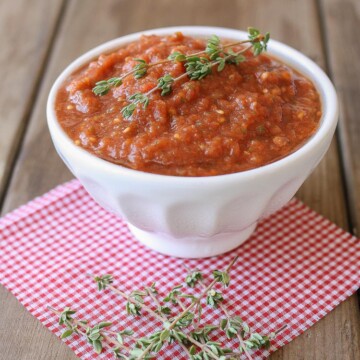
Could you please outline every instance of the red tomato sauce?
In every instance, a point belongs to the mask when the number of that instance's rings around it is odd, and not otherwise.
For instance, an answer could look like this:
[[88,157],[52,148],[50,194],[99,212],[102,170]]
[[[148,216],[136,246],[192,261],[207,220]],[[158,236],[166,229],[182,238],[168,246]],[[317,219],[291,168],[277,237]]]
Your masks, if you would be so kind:
[[238,172],[262,166],[282,158],[298,149],[317,130],[322,113],[319,95],[311,81],[287,65],[267,55],[253,56],[249,50],[245,55],[247,59],[238,65],[227,64],[222,72],[214,71],[203,80],[191,80],[185,78],[174,84],[172,93],[163,97],[158,90],[150,95],[150,102],[145,111],[140,105],[129,119],[122,118],[121,109],[128,104],[128,98],[135,93],[148,91],[157,85],[158,78],[168,73],[175,77],[185,72],[183,63],[173,62],[149,68],[146,76],[137,80],[131,75],[126,78],[121,86],[113,88],[105,96],[97,96],[91,91],[96,82],[126,73],[136,65],[134,58],[141,58],[150,63],[165,59],[174,51],[190,54],[204,49],[207,41],[184,36],[180,32],[170,36],[143,36],[137,41],[109,54],[104,54],[70,76],[59,90],[56,100],[56,112],[59,123],[74,143],[95,155],[110,162],[145,172],[181,176],[208,176]]

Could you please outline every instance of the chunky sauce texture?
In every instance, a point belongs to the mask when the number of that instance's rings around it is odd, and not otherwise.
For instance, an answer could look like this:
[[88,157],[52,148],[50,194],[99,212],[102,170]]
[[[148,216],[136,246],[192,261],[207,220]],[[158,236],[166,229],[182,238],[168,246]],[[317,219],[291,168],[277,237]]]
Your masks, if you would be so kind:
[[188,54],[204,50],[207,41],[184,36],[180,32],[169,36],[143,36],[137,41],[110,54],[104,54],[69,77],[58,92],[56,102],[56,115],[62,127],[75,144],[103,159],[137,170],[154,173],[181,176],[208,176],[238,172],[262,166],[277,160],[295,151],[317,130],[321,116],[321,105],[318,93],[311,81],[285,64],[267,55],[253,56],[250,51],[245,54],[247,60],[237,65],[227,65],[221,73],[215,70],[203,80],[184,79],[174,84],[172,93],[162,97],[159,91],[151,94],[149,106],[144,110],[140,105],[129,119],[123,119],[121,109],[128,104],[127,98],[138,92],[145,93],[157,85],[157,79],[167,73],[176,77],[185,72],[183,63],[172,62],[150,68],[146,76],[137,80],[129,75],[121,86],[112,89],[104,96],[94,96],[92,89],[97,81],[121,75],[130,70],[136,65],[134,58],[141,58],[150,63],[167,58],[170,53],[177,51]]

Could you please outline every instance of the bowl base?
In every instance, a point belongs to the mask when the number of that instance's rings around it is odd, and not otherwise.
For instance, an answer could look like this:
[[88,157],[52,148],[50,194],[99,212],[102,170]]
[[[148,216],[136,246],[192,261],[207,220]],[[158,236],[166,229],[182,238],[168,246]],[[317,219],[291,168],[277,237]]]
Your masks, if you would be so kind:
[[168,235],[150,232],[142,230],[130,224],[128,224],[130,230],[136,239],[151,249],[163,254],[181,258],[204,258],[219,255],[229,251],[237,247],[247,240],[256,228],[257,223],[255,223],[238,232],[225,233],[219,234],[209,237],[190,237],[179,239],[175,239]]

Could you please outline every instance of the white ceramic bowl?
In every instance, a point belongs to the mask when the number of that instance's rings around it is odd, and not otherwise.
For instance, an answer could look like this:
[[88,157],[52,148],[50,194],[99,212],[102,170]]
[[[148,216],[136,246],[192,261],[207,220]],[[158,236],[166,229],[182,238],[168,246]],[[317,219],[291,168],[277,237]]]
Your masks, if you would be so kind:
[[178,257],[191,258],[207,257],[223,253],[240,245],[251,235],[260,219],[274,212],[288,202],[320,161],[329,147],[338,120],[338,104],[334,87],[323,71],[312,61],[297,51],[279,42],[271,40],[268,47],[268,52],[299,71],[312,80],[320,94],[323,108],[323,114],[319,129],[300,149],[286,157],[273,163],[251,170],[232,174],[209,177],[181,177],[151,174],[122,167],[103,160],[76,146],[61,128],[56,118],[54,104],[57,91],[65,79],[76,70],[102,53],[116,49],[138,39],[141,34],[170,34],[180,30],[187,35],[207,38],[214,34],[227,39],[247,39],[247,34],[241,31],[214,27],[170,27],[150,30],[122,37],[101,45],[81,56],[67,67],[54,83],[49,96],[47,106],[48,125],[56,149],[69,168],[91,195],[101,206],[125,219],[136,238],[149,247],[162,253]]

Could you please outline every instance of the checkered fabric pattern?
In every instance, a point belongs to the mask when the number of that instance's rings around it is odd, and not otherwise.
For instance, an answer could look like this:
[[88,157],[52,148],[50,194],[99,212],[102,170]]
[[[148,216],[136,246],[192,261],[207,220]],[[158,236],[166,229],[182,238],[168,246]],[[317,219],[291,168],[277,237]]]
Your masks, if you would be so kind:
[[[77,318],[87,319],[91,322],[114,320],[113,330],[132,327],[140,337],[157,329],[160,324],[149,316],[144,316],[138,319],[127,316],[124,309],[125,301],[108,290],[99,293],[87,273],[99,274],[112,273],[116,279],[114,284],[122,290],[128,291],[148,285],[156,280],[159,293],[164,293],[184,279],[184,263],[191,268],[199,268],[211,278],[211,270],[223,269],[236,254],[239,258],[231,273],[232,280],[229,288],[224,291],[229,312],[240,315],[254,330],[264,333],[272,332],[287,323],[287,329],[278,336],[271,348],[271,352],[289,342],[311,326],[358,289],[360,282],[360,241],[317,214],[295,199],[275,214],[260,223],[255,234],[243,246],[224,255],[212,258],[193,260],[183,260],[161,255],[146,248],[135,240],[122,220],[104,210],[94,202],[78,182],[74,180],[57,188],[14,211],[0,220],[1,260],[0,267],[1,281],[35,317],[59,337],[64,328],[57,323],[57,318],[47,308],[48,304],[60,310],[69,305],[77,311]],[[65,341],[81,359],[102,359],[113,358],[108,352],[97,357],[84,339],[76,334]],[[158,359],[186,359],[181,348],[174,344],[159,353]],[[213,311],[205,310],[203,322],[214,322],[221,315],[220,310]],[[254,359],[264,359],[269,355],[269,351],[259,351],[254,354]]]

